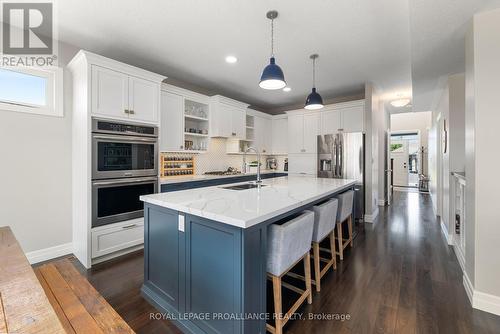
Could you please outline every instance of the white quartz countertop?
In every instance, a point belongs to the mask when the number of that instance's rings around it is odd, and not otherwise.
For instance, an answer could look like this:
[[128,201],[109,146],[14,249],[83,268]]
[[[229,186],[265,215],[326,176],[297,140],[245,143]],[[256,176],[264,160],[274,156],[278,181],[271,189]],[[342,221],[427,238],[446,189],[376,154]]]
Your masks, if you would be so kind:
[[[252,175],[256,175],[256,173],[239,173],[241,174],[227,175],[199,175],[183,176],[179,176],[171,178],[160,178],[160,184],[166,184],[179,183],[197,181],[226,178],[237,177]],[[289,173],[284,171],[274,170],[262,170],[260,174],[279,173]]]
[[318,178],[311,176],[297,176],[296,175],[263,180],[264,187],[245,190],[233,190],[220,188],[230,185],[217,186],[140,196],[142,201],[181,212],[203,217],[227,224],[243,228],[247,228],[305,205],[332,194],[339,192],[356,184],[356,180]]

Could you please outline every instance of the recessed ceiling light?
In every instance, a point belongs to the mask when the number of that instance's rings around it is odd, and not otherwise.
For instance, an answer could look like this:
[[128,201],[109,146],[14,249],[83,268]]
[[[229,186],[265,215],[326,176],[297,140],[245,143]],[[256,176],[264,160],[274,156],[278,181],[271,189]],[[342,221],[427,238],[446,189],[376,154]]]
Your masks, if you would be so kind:
[[231,64],[236,63],[238,59],[234,56],[229,55],[231,56],[226,56],[225,60],[226,62]]
[[411,100],[408,98],[399,98],[401,99],[397,99],[390,102],[391,105],[395,107],[404,107],[409,104]]
[[291,88],[289,87],[284,87],[283,90],[285,92],[290,92],[291,90]]

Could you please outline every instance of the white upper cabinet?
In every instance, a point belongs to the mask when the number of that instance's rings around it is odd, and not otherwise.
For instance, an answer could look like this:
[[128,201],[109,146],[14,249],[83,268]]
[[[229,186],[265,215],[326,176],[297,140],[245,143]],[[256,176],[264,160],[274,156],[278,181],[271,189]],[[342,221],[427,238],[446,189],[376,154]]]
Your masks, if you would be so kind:
[[[121,63],[110,60],[93,54],[89,54],[89,59],[98,61],[99,65],[91,64],[91,114],[94,116],[123,120],[130,120],[157,124],[159,120],[160,86],[162,77],[158,75]],[[139,76],[144,73],[144,77]]]
[[288,118],[288,153],[292,154],[295,153],[302,153],[304,148],[303,147],[303,125],[304,119],[303,115],[299,114],[300,115],[290,115]]
[[288,121],[286,117],[281,118],[273,118],[272,122],[272,126],[271,130],[272,138],[271,143],[272,141],[272,154],[281,155],[288,153],[288,143],[287,145],[288,139]]
[[161,115],[160,138],[160,151],[176,151],[184,149],[184,97],[180,95],[164,91],[161,91]]
[[128,85],[129,89],[129,118],[131,119],[149,122],[158,122],[159,98],[160,91],[158,84],[154,82],[136,77],[130,76]]
[[305,113],[304,116],[303,142],[304,153],[317,153],[317,137],[319,133],[319,120],[320,118],[318,113]]
[[92,66],[91,76],[92,78],[92,112],[93,114],[119,118],[128,118],[128,105],[129,101],[128,88],[128,76],[122,73],[98,66]]
[[167,84],[162,84],[161,98],[160,131],[160,152],[190,152],[203,153],[208,149],[209,133],[209,116],[211,112],[209,106],[209,97],[191,91]]
[[321,122],[321,134],[334,134],[340,132],[364,132],[364,100],[355,101],[331,105],[326,107],[326,110],[320,112]]
[[270,154],[272,145],[272,122],[270,118],[258,116],[254,116],[254,141],[253,146],[255,146],[261,153],[266,154]]
[[288,153],[292,154],[295,153],[317,153],[317,136],[319,133],[319,114],[317,113],[308,112],[303,114],[290,114],[288,118]]
[[246,139],[246,108],[244,109],[236,108],[231,111],[231,136],[240,139]]
[[344,132],[364,132],[364,103],[358,105],[347,107],[342,109],[342,127]]
[[248,105],[219,95],[217,95],[210,98],[211,101],[210,106],[210,137],[221,137],[237,139],[246,139],[246,112]]
[[341,121],[341,112],[337,110],[330,110],[321,113],[321,130],[320,134],[324,135],[327,134],[332,134],[337,133],[342,126]]

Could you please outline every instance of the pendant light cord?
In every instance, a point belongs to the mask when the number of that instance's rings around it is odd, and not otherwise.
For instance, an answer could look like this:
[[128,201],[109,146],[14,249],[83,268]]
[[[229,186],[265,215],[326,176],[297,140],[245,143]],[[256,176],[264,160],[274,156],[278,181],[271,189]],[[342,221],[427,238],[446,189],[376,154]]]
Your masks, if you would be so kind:
[[315,88],[315,64],[316,58],[311,59],[313,60],[313,88]]
[[271,19],[271,57],[274,57],[274,19]]

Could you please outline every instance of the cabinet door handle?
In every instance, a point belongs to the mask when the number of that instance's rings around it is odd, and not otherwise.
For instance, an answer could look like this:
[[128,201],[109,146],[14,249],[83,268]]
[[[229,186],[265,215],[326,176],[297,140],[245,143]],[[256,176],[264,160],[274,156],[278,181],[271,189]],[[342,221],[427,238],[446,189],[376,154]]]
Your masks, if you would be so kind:
[[343,128],[339,128],[338,131],[341,132],[345,130]]
[[136,224],[129,224],[131,225],[122,226],[122,229],[127,229],[132,228],[138,225]]
[[135,114],[134,110],[129,110],[130,115],[131,114]]
[[129,114],[130,114],[130,112],[127,108],[126,110],[125,108],[124,113]]
[[301,149],[301,152],[306,152],[306,150],[305,149]]
[[232,136],[236,136],[236,132],[235,134],[233,131]]
[[183,146],[181,144],[180,149],[183,149]]

